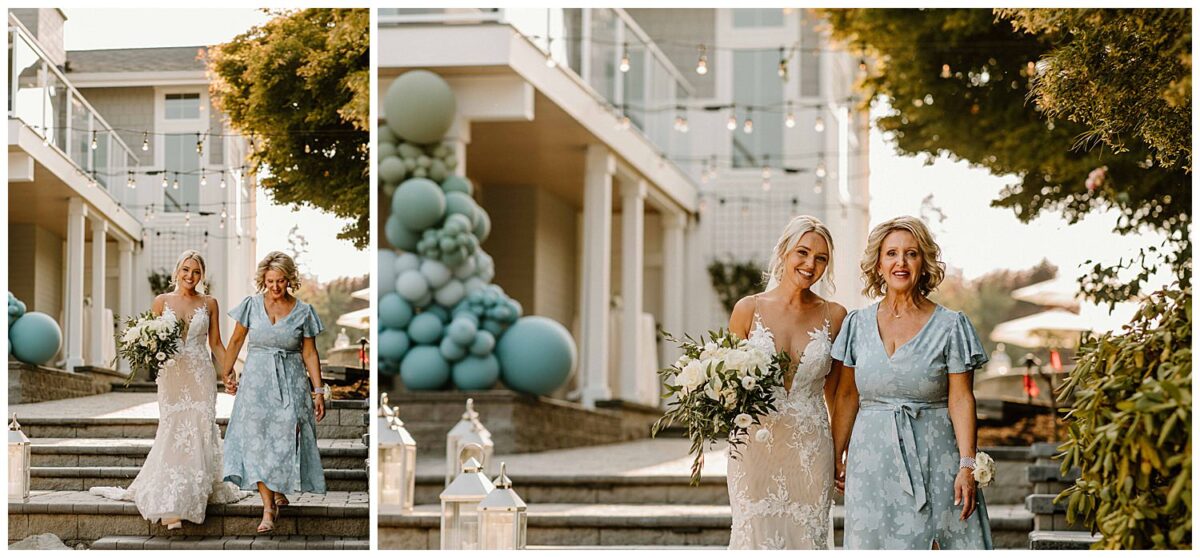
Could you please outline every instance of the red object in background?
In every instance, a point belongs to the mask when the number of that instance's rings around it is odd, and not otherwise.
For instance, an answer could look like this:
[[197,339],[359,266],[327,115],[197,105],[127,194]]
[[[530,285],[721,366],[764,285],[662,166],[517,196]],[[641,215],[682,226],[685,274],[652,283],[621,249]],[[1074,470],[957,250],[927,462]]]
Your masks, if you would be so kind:
[[1035,380],[1032,376],[1025,375],[1023,379],[1023,387],[1026,395],[1031,398],[1036,398],[1040,392]]
[[366,368],[367,358],[366,351],[364,348],[360,348],[358,356],[360,364],[362,365],[362,368]]
[[1056,372],[1062,372],[1063,368],[1062,360],[1060,353],[1056,350],[1051,350],[1050,355],[1050,360],[1052,369]]

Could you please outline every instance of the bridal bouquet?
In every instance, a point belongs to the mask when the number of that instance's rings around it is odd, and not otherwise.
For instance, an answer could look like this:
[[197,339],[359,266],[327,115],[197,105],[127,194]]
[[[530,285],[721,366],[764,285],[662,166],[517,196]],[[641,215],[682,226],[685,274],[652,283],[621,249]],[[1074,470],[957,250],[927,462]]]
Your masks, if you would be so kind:
[[667,390],[664,398],[674,398],[665,414],[653,425],[652,435],[674,424],[684,425],[691,443],[689,454],[694,456],[691,472],[691,484],[698,485],[703,464],[703,449],[706,441],[710,444],[727,439],[736,457],[737,447],[746,442],[748,429],[759,422],[759,418],[775,410],[775,392],[783,389],[783,371],[789,368],[790,358],[786,352],[773,354],[751,344],[726,330],[711,331],[697,342],[689,336],[682,341],[667,335],[668,340],[678,343],[683,356],[672,365],[659,371]]
[[158,370],[164,365],[173,364],[173,357],[178,349],[182,330],[182,322],[171,313],[155,316],[152,312],[148,311],[142,314],[131,317],[126,322],[126,328],[119,339],[117,351],[118,357],[126,359],[133,370],[125,382],[129,383],[138,370]]

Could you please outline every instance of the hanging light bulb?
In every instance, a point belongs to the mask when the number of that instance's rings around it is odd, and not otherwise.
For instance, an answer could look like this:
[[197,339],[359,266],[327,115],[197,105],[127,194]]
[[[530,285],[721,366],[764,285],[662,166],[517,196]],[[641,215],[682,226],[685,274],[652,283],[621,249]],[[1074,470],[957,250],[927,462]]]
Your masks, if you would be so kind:
[[623,73],[627,73],[630,69],[631,65],[630,61],[629,48],[628,43],[624,43],[623,53],[619,65],[619,70]]
[[823,179],[819,179],[815,182],[813,192],[817,194],[822,193],[823,189],[824,181]]
[[209,243],[209,236],[208,231],[205,231],[204,235],[203,244],[203,251],[207,252],[208,247]]
[[220,218],[225,219],[227,216],[227,211],[226,206],[223,202],[222,207],[220,214]]
[[173,178],[172,185],[172,189],[178,190],[179,188],[179,182],[178,173],[175,173],[174,180]]
[[225,190],[226,186],[225,172],[223,169],[221,172],[221,175],[220,188]]
[[752,111],[748,111],[747,116],[743,124],[743,132],[746,134],[752,134],[754,127],[752,117]]
[[780,46],[779,51],[779,61],[777,73],[779,77],[785,81],[787,81],[788,77],[788,69],[787,60],[784,53],[784,48]]
[[793,104],[789,100],[788,105],[788,109],[785,118],[785,126],[790,129],[795,127],[796,123],[795,113],[791,105]]
[[699,44],[699,58],[695,70],[698,75],[706,75],[708,71],[708,66],[706,52],[706,48],[704,44]]
[[202,172],[200,183],[200,186],[207,186],[207,176],[206,172]]
[[197,155],[203,155],[203,141],[198,133],[197,135],[196,149]]
[[860,72],[865,74],[867,72],[868,68],[868,67],[867,63],[865,59],[860,59],[858,66]]
[[130,189],[136,188],[136,185],[132,171],[128,172],[127,184],[127,188],[132,188]]
[[823,178],[827,176],[827,170],[824,161],[820,161],[817,165],[815,171],[815,175],[819,178]]
[[679,131],[682,133],[688,133],[689,129],[688,121],[686,117],[681,117],[680,122]]
[[141,150],[144,152],[149,150],[148,136],[148,132],[144,132],[143,137],[143,144],[142,142]]
[[92,135],[90,145],[90,149],[94,151],[98,148],[97,137],[97,132],[92,130]]
[[166,171],[163,171],[163,175],[162,179],[161,186],[164,189],[168,187],[168,181]]
[[825,122],[822,116],[817,116],[814,122],[814,131],[819,132],[823,132],[825,129]]
[[951,69],[949,64],[943,64],[940,74],[940,78],[947,79],[951,77]]
[[190,205],[189,203],[186,207],[185,214],[185,227],[190,227],[190,220],[191,216],[190,209]]
[[731,113],[727,120],[726,127],[730,131],[736,130],[738,124],[735,109],[731,107]]
[[771,187],[771,171],[769,165],[769,163],[765,163],[762,169],[761,175],[762,179],[762,184],[761,184],[763,192],[769,191]]
[[311,148],[309,144],[307,143],[306,142],[304,149],[306,154],[310,154],[311,152]]

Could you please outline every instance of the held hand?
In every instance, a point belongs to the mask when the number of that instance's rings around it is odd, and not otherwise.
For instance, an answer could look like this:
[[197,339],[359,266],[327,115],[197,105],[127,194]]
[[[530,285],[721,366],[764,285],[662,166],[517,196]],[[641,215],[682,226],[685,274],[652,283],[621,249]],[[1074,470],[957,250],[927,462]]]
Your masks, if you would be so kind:
[[845,490],[845,486],[846,468],[844,463],[840,459],[835,461],[835,474],[834,472],[835,487],[838,492],[844,494]]
[[964,467],[960,468],[955,480],[954,490],[955,498],[955,505],[962,504],[963,508],[962,512],[960,516],[960,520],[964,521],[972,515],[976,508],[976,482],[973,475],[973,470],[969,468]]
[[321,421],[325,415],[325,403],[323,395],[317,395],[314,400],[315,412],[315,417],[316,421]]
[[226,393],[230,395],[236,395],[238,386],[237,381],[232,375],[228,375],[230,376],[225,377],[223,381],[225,388]]

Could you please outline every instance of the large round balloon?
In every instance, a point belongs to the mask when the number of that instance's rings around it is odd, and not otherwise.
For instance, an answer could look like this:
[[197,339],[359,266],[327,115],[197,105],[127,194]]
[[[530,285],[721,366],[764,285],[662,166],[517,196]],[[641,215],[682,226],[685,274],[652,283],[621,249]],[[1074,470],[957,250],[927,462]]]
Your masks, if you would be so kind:
[[383,295],[379,300],[379,314],[380,324],[382,328],[403,329],[407,328],[413,316],[413,308],[408,302],[395,292],[391,292]]
[[410,338],[415,344],[428,345],[433,344],[438,342],[442,336],[443,328],[443,321],[436,314],[429,312],[425,312],[418,315],[412,319],[407,330]]
[[397,278],[395,267],[396,254],[391,250],[385,248],[377,250],[378,268],[378,275],[376,281],[378,292],[382,295],[395,291],[395,282]]
[[401,380],[407,389],[415,391],[425,391],[441,389],[449,381],[451,371],[449,363],[442,357],[437,346],[416,346],[409,350],[400,365],[400,372]]
[[394,215],[398,216],[403,226],[411,231],[422,231],[437,224],[445,216],[446,208],[446,201],[444,193],[436,183],[424,178],[413,178],[403,182],[395,192],[392,199],[392,210]]
[[455,118],[456,108],[455,96],[449,85],[438,75],[425,70],[414,70],[401,75],[392,82],[384,96],[382,108],[389,128],[398,136],[408,141],[423,144],[438,142],[446,135]]
[[557,322],[548,318],[537,316],[520,318],[503,333],[495,347],[495,354],[499,361],[503,382],[510,388],[516,391],[540,395],[548,395],[563,385],[575,368],[577,361],[577,353],[574,341],[567,329]]
[[394,214],[389,216],[385,224],[385,235],[388,241],[393,247],[406,252],[411,252],[415,251],[419,240],[419,236],[406,228],[398,215]]
[[41,365],[53,358],[61,348],[62,340],[62,332],[58,324],[48,315],[38,312],[29,312],[14,321],[9,330],[9,340],[12,353],[17,359],[28,364]]
[[397,329],[383,329],[380,333],[378,342],[380,358],[392,361],[400,361],[408,351],[411,345],[408,335],[404,331]]
[[458,389],[467,391],[492,389],[500,375],[500,365],[493,355],[481,356],[468,356],[452,366],[452,379],[454,384]]

